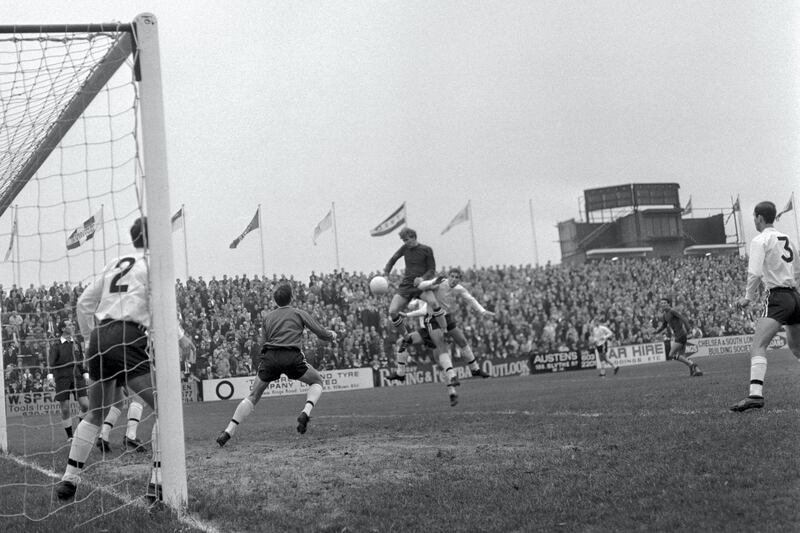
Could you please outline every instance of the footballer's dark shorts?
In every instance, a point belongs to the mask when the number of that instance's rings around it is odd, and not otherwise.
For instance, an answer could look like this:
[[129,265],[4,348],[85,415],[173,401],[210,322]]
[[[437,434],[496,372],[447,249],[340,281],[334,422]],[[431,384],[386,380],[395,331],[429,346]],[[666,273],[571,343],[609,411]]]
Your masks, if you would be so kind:
[[[424,319],[425,324],[428,329],[440,329],[438,322],[431,314],[427,314]],[[457,323],[450,313],[445,313],[446,325],[446,330],[447,332],[451,331],[457,327]]]
[[685,345],[687,342],[687,335],[688,334],[684,333],[673,337],[672,342],[673,342]]
[[432,339],[429,330],[426,328],[419,328],[417,331],[422,339],[422,344],[426,347],[431,349],[435,349],[436,345]]
[[787,287],[778,287],[769,289],[767,298],[766,317],[773,319],[784,325],[791,325],[800,324],[800,294],[795,288]]
[[414,279],[403,279],[397,289],[396,293],[409,301],[416,298],[419,298],[422,292],[418,288],[414,286]]
[[304,354],[299,348],[289,347],[264,347],[262,350],[262,355],[258,370],[258,378],[267,383],[278,380],[281,374],[285,374],[290,379],[297,380],[304,375],[310,367],[307,362]]
[[599,355],[603,355],[607,354],[608,348],[608,344],[609,343],[605,342],[604,343],[599,345],[595,345],[595,349],[597,354]]
[[57,375],[54,377],[55,385],[55,401],[59,402],[69,400],[71,396],[76,399],[87,396],[87,386],[86,381],[77,370],[72,374]]
[[126,385],[127,379],[150,373],[150,361],[148,353],[148,339],[145,328],[137,323],[128,321],[104,320],[91,333],[86,356],[89,375],[93,381],[103,381],[114,380],[120,385]]

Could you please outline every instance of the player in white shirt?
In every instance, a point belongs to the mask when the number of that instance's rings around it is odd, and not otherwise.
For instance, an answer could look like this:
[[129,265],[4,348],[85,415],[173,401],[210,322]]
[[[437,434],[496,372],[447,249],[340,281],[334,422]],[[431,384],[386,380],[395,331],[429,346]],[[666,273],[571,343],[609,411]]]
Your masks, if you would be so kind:
[[594,346],[596,359],[596,366],[599,370],[599,374],[602,378],[606,376],[606,365],[610,365],[613,369],[613,373],[617,374],[619,370],[619,365],[608,357],[608,342],[614,335],[610,328],[594,320],[591,323],[592,327],[591,340]]
[[493,312],[486,310],[468,290],[460,283],[463,275],[459,268],[451,268],[446,276],[420,282],[418,288],[423,291],[432,291],[440,305],[445,310],[446,332],[442,330],[429,312],[426,303],[421,301],[416,310],[403,314],[406,318],[425,317],[424,324],[417,331],[405,336],[402,340],[397,355],[397,370],[387,378],[394,380],[405,381],[405,365],[407,358],[406,345],[423,343],[434,350],[440,365],[449,379],[448,388],[452,406],[458,402],[454,387],[460,385],[452,367],[452,360],[449,349],[444,338],[445,333],[449,334],[466,358],[468,366],[473,376],[487,378],[491,376],[481,369],[471,348],[463,332],[457,323],[453,314],[456,296],[464,300],[483,316],[495,316]]
[[[73,499],[85,463],[101,430],[101,426],[121,386],[125,386],[153,408],[155,404],[150,371],[147,332],[150,322],[148,298],[148,264],[146,254],[147,222],[145,217],[140,217],[133,224],[129,232],[136,252],[118,258],[109,263],[91,285],[84,290],[77,302],[77,315],[79,327],[84,337],[89,339],[86,358],[91,383],[88,392],[90,408],[87,415],[78,426],[70,450],[66,470],[56,489],[58,499],[66,501]],[[152,500],[161,499],[160,452],[158,444],[158,423],[155,422],[152,435],[153,467],[146,497]]]
[[754,224],[759,233],[751,242],[748,265],[748,276],[745,296],[737,301],[738,307],[745,308],[756,301],[760,284],[767,290],[764,315],[757,322],[751,348],[751,363],[749,396],[730,407],[732,411],[740,412],[764,406],[763,385],[767,366],[766,349],[781,327],[785,327],[789,347],[795,356],[800,360],[800,294],[797,289],[800,282],[800,261],[796,247],[787,236],[773,227],[776,216],[776,207],[774,203],[766,201],[757,204],[754,210]]

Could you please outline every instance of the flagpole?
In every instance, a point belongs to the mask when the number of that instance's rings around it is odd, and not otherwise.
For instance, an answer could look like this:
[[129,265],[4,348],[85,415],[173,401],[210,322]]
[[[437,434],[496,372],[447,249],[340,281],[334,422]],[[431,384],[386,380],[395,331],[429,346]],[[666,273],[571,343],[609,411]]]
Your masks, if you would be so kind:
[[265,266],[263,236],[263,226],[261,218],[261,204],[258,204],[258,220],[260,236],[261,254],[262,274],[262,278],[264,278],[266,274],[265,273]]
[[12,280],[16,281],[17,277],[17,269],[16,265],[17,255],[15,249],[17,245],[18,238],[17,231],[17,205],[14,205],[14,216],[12,226],[12,233],[11,238],[12,242],[10,243],[12,266]]
[[539,267],[538,247],[535,227],[533,210],[532,199],[529,199],[529,207],[531,226],[533,238],[534,256],[535,266]]
[[187,224],[185,206],[186,205],[182,204],[181,209],[181,215],[183,219],[184,246],[185,260],[185,273],[186,277],[185,281],[188,281],[189,275],[188,255],[187,232]]
[[339,250],[338,243],[338,238],[336,222],[335,208],[335,204],[333,201],[331,204],[331,210],[333,222],[334,241],[335,245],[336,265],[336,269],[339,270],[340,268]]
[[747,243],[745,233],[745,229],[742,215],[741,206],[739,195],[737,195],[736,203],[735,206],[738,207],[738,213],[735,214],[735,217],[738,217],[739,221],[739,226],[741,229],[742,235],[741,244],[741,248],[745,257],[749,252],[747,248]]
[[467,208],[469,216],[471,233],[472,254],[473,260],[473,269],[477,269],[476,251],[474,231],[474,226],[472,213],[471,206],[471,200],[468,200]]
[[737,248],[738,251],[741,252],[741,243],[742,239],[740,237],[737,217],[735,211],[735,206],[734,201],[732,195],[730,198],[732,206],[732,212],[731,214],[733,219],[735,231]]
[[14,211],[15,221],[17,222],[14,229],[15,233],[15,239],[14,243],[15,249],[13,253],[15,262],[17,260],[17,268],[16,272],[17,278],[17,283],[20,288],[22,288],[21,279],[21,266],[19,263],[20,256],[19,255],[19,230],[18,217],[18,205],[15,205]]
[[796,246],[800,246],[800,228],[798,227],[797,208],[794,199],[794,191],[792,191],[791,196],[791,200],[790,200],[792,208],[793,213],[793,217],[795,225],[797,240],[795,243]]

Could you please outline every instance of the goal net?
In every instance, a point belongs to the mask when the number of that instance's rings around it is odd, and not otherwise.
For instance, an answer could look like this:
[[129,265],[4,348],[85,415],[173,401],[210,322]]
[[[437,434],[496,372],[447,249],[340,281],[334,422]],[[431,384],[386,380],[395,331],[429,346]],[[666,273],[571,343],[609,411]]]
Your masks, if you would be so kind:
[[[158,418],[163,499],[173,507],[182,508],[187,501],[174,277],[159,62],[157,20],[151,15],[140,15],[131,23],[42,26],[0,26],[0,292],[2,310],[0,380],[4,392],[0,404],[0,519],[50,520],[55,514],[72,513],[82,524],[119,507],[136,505],[145,493],[153,466],[150,455],[137,448],[137,438],[148,452],[152,449],[151,428]],[[57,401],[54,381],[65,375],[53,358],[70,333],[64,326],[75,325],[74,344],[85,344],[77,327],[76,302],[82,291],[95,280],[109,261],[133,252],[129,230],[133,221],[147,215],[150,325],[148,340],[158,371],[151,373],[157,403],[153,409],[131,394],[109,411],[118,417],[103,430],[111,450],[94,445],[81,475],[81,483],[74,503],[63,505],[55,497],[54,488],[66,468],[73,433],[84,410],[84,401],[71,396],[67,404]],[[73,371],[79,387],[85,366]]]

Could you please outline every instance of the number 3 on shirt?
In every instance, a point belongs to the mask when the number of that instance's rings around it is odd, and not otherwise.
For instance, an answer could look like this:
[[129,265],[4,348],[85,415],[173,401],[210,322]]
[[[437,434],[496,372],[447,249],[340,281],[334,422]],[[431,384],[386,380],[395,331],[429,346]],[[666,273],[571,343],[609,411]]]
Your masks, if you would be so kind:
[[781,259],[790,264],[793,260],[793,252],[789,244],[788,237],[782,236],[776,238],[783,242],[784,248],[787,252],[789,256],[781,255]]
[[121,269],[112,279],[110,284],[109,291],[111,293],[127,292],[128,288],[128,284],[119,284],[119,282],[131,269],[135,263],[135,259],[130,257],[123,257],[114,268]]

